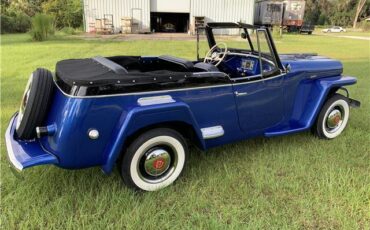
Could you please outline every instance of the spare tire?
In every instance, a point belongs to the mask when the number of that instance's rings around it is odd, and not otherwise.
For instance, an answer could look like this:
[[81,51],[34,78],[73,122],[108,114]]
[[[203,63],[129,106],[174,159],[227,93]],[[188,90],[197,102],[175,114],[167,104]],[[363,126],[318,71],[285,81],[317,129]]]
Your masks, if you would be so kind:
[[44,121],[48,106],[49,106],[54,85],[53,83],[52,74],[49,70],[40,68],[33,72],[29,79],[25,90],[22,99],[18,115],[16,127],[16,133],[19,139],[28,140],[32,139],[36,137],[36,126],[42,126]]

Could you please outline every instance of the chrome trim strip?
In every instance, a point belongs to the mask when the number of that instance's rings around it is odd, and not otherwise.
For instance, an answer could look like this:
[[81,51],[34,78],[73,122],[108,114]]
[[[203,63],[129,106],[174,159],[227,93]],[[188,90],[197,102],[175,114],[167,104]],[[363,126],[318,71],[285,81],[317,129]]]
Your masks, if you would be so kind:
[[[273,77],[265,78],[258,80],[248,82],[234,83],[232,84],[235,85],[240,85],[254,83],[264,81],[272,80],[279,77],[286,75],[287,74],[283,73],[279,75]],[[233,80],[232,78],[231,80]]]
[[[232,85],[238,85],[249,84],[258,82],[271,80],[281,76],[285,75],[285,73],[282,73],[282,74],[272,77],[253,81],[236,83],[234,82],[230,82],[229,84],[225,84],[212,86],[207,86],[193,87],[177,89],[166,90],[152,91],[143,92],[125,93],[120,94],[104,95],[84,96],[78,96],[70,95],[64,92],[56,82],[53,78],[55,84],[59,90],[64,95],[70,98],[82,99],[87,98],[99,98],[116,97],[121,96],[138,95],[157,94],[173,92],[190,90],[194,90],[212,88],[227,87],[232,87]],[[235,81],[231,78],[230,79],[231,81]]]
[[224,130],[222,126],[214,126],[212,127],[202,128],[201,131],[203,138],[204,139],[211,139],[223,136],[224,134]]
[[120,94],[104,95],[84,96],[78,96],[70,95],[64,92],[54,80],[54,82],[58,89],[66,96],[70,98],[82,99],[87,98],[101,98],[114,97],[121,96],[138,95],[157,94],[173,92],[191,90],[203,89],[212,88],[216,88],[229,86],[230,88],[232,85],[232,83],[219,85],[211,86],[192,87],[179,89],[164,90],[152,91],[143,92],[125,93]]
[[137,103],[141,106],[155,105],[160,104],[174,103],[176,101],[169,95],[159,95],[161,96],[145,97],[139,98],[137,101]]
[[6,134],[6,141],[7,155],[10,161],[16,170],[21,171],[23,170],[23,167],[20,162],[16,159],[12,145],[10,141],[11,136],[10,135],[10,130],[13,125],[15,117],[17,114],[18,113],[14,114],[12,118],[12,122],[7,129]]
[[195,75],[211,75],[215,74],[219,75],[223,74],[221,75],[226,75],[227,77],[227,74],[223,72],[220,72],[215,71],[211,72],[196,72],[192,74]]
[[260,77],[262,77],[262,75],[260,74],[256,75],[248,76],[236,78],[229,78],[233,81],[248,79]]
[[12,164],[17,170],[21,171],[23,170],[23,166],[20,163],[15,157],[14,151],[13,150],[11,146],[10,140],[8,139],[6,139],[6,145],[8,153],[8,157]]

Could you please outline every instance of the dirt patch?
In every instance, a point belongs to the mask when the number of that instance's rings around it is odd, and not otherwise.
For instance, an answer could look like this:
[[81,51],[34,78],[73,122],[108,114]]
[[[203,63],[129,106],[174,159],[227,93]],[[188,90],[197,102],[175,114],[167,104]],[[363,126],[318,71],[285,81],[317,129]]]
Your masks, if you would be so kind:
[[365,40],[370,41],[370,37],[360,36],[356,36],[342,35],[338,35],[324,34],[320,34],[318,35],[326,36],[337,37],[342,38],[346,38],[358,40]]
[[[79,35],[73,37],[75,37],[87,40],[117,40],[121,41],[142,40],[186,40],[193,41],[197,40],[195,35],[191,35],[184,33],[164,33],[142,34],[123,34],[103,35],[87,33]],[[199,36],[202,40],[207,38],[203,35]]]

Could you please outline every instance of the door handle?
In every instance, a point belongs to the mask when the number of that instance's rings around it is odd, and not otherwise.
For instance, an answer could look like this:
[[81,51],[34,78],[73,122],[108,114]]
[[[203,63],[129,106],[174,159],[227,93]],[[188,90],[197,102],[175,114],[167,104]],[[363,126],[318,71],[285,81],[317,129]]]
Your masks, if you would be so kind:
[[236,96],[244,96],[248,94],[247,92],[240,92],[236,91],[234,92]]

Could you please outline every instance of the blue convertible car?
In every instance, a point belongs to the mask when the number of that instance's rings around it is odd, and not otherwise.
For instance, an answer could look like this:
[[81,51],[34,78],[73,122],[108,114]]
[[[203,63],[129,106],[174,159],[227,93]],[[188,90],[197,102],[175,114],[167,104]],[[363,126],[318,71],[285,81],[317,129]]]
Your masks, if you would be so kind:
[[[205,58],[192,61],[170,56],[120,56],[65,60],[57,62],[55,74],[45,69],[37,69],[30,77],[18,112],[12,118],[6,133],[6,144],[10,163],[19,170],[38,165],[50,164],[69,169],[77,169],[100,166],[105,173],[110,173],[117,164],[125,185],[139,190],[152,191],[168,186],[178,178],[184,167],[188,153],[188,145],[193,144],[204,150],[217,146],[258,136],[272,137],[310,130],[320,138],[332,139],[341,134],[348,122],[351,107],[358,107],[361,103],[350,98],[344,86],[357,83],[355,78],[342,75],[343,69],[341,62],[313,54],[296,54],[278,55],[269,30],[264,27],[238,23],[208,23],[204,29],[210,49]],[[240,36],[221,36],[227,30]],[[338,93],[342,89],[344,95]]]

